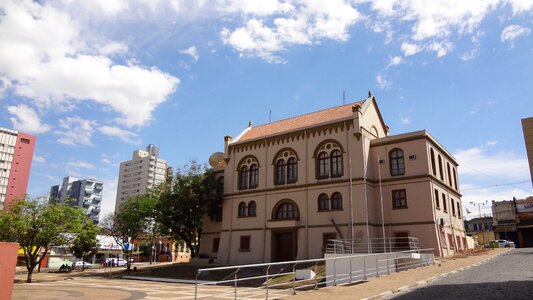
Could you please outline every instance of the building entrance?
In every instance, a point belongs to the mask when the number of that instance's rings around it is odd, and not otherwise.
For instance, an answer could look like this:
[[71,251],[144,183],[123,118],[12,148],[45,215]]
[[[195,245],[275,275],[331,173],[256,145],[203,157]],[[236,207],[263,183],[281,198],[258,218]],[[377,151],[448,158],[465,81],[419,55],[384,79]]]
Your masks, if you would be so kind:
[[293,231],[286,232],[279,232],[274,234],[274,261],[291,261],[295,259],[295,240]]

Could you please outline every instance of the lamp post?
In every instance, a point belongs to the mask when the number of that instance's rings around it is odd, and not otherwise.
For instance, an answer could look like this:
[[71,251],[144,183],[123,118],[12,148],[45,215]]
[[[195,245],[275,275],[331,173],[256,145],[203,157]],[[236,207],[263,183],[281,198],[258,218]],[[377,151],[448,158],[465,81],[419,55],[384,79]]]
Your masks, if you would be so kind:
[[488,203],[488,200],[487,200],[483,203],[476,203],[471,201],[470,204],[478,206],[479,216],[481,233],[482,233],[483,244],[485,244],[484,229],[482,217],[481,212],[481,206],[483,206]]

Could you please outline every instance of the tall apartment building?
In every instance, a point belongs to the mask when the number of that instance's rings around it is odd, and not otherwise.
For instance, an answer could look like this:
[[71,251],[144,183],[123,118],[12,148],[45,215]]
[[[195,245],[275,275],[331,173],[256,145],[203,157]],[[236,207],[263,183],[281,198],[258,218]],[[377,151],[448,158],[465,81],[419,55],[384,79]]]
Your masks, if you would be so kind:
[[361,247],[384,237],[400,248],[406,247],[399,242],[407,237],[419,238],[420,248],[433,248],[437,255],[450,256],[468,247],[463,222],[461,198],[456,160],[437,140],[424,130],[390,136],[374,97],[370,95],[365,100],[258,126],[251,125],[235,138],[226,135],[219,171],[223,174],[224,196],[221,216],[217,219],[204,221],[199,253],[217,258],[217,264],[239,264],[321,258],[331,240],[350,240]]
[[133,152],[132,159],[121,163],[120,167],[117,188],[115,208],[117,212],[121,204],[125,202],[127,198],[145,194],[150,189],[166,181],[167,175],[167,161],[159,158],[159,149],[150,143],[146,148],[146,150],[136,150]]
[[25,197],[32,162],[35,143],[35,138],[34,136],[9,129],[0,127],[0,209],[2,209],[15,199]]
[[526,148],[529,164],[531,177],[532,187],[533,185],[533,117],[529,117],[531,118],[526,118],[521,120],[522,124],[524,137]]
[[82,208],[86,210],[89,217],[95,224],[99,224],[99,219],[103,188],[103,182],[92,179],[86,179],[80,180],[74,177],[69,176],[64,178],[61,186],[57,185],[51,187],[49,201],[51,204],[56,203],[68,203],[70,206]]

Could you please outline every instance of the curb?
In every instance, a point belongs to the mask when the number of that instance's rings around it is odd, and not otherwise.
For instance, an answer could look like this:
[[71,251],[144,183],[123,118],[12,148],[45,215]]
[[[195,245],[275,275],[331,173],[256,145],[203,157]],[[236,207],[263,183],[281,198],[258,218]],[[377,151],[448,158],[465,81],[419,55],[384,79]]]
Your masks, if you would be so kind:
[[398,293],[403,292],[420,287],[438,279],[469,269],[473,267],[478,266],[491,260],[501,255],[509,252],[509,251],[514,248],[510,248],[505,251],[495,255],[487,258],[483,260],[464,267],[459,268],[445,273],[434,276],[430,278],[419,281],[414,284],[398,288],[381,293],[377,295],[361,299],[362,300],[384,299],[388,299],[391,296]]

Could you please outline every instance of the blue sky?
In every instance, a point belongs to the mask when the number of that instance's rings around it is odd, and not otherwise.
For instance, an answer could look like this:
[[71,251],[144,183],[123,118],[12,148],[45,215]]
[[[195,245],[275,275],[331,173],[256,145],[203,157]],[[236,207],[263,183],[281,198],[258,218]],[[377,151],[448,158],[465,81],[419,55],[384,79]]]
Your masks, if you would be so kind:
[[460,181],[465,208],[478,212],[470,201],[501,200],[531,195],[532,191],[520,119],[533,116],[533,0],[472,0],[424,1],[420,0],[330,1],[294,0],[131,1],[119,0],[84,1],[64,0],[31,2],[5,0],[0,5],[0,125],[35,134],[38,138],[28,191],[31,196],[46,195],[52,185],[59,184],[64,176],[90,177],[104,181],[103,214],[110,212],[114,206],[119,163],[130,158],[132,151],[152,143],[160,147],[161,155],[174,167],[182,166],[192,159],[205,163],[211,153],[223,150],[223,137],[228,134],[235,136],[251,121],[255,124],[268,123],[270,110],[273,121],[342,104],[344,90],[347,102],[364,99],[369,89],[376,97],[385,121],[393,134],[426,129],[458,159]]

